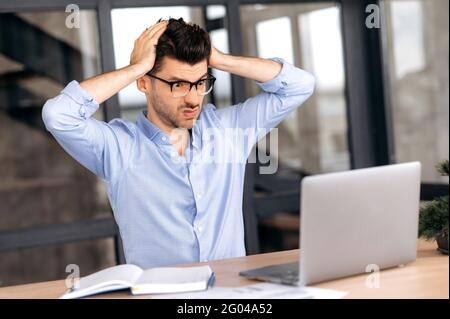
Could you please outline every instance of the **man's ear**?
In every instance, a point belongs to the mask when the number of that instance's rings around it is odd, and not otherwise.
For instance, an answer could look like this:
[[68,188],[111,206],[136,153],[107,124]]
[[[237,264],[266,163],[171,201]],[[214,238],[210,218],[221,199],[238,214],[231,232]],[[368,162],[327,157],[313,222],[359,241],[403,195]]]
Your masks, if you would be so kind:
[[151,80],[149,76],[144,75],[136,80],[136,83],[138,90],[145,94],[150,92],[152,88],[152,85]]

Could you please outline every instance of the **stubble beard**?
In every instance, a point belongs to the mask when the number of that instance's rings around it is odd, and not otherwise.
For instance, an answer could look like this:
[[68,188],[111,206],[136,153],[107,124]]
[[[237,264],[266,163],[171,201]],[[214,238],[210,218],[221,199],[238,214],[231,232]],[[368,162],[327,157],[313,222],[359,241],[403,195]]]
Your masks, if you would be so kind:
[[[151,98],[154,110],[156,114],[164,124],[172,128],[182,128],[191,129],[195,124],[202,110],[199,105],[200,110],[199,113],[195,119],[189,120],[183,122],[177,119],[177,114],[186,107],[182,105],[177,108],[176,114],[172,114],[170,111],[170,107],[166,105],[163,100],[159,99],[153,94]],[[185,124],[188,123],[188,125]]]

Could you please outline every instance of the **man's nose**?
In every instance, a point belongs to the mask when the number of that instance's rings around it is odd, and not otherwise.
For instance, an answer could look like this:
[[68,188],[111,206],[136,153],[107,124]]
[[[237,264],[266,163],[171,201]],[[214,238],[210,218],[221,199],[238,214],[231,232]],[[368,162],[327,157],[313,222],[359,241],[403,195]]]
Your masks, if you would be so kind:
[[196,87],[194,86],[192,86],[192,87],[188,93],[185,97],[185,103],[189,105],[197,106],[199,102],[200,97],[199,96],[197,93]]

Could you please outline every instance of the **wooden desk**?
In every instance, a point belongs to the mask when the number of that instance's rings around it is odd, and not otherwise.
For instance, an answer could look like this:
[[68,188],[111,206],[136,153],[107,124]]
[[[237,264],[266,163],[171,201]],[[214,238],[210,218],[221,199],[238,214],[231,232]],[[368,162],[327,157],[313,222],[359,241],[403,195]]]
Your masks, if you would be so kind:
[[[380,288],[366,288],[366,281],[368,274],[364,274],[314,285],[314,287],[334,289],[348,292],[347,298],[449,298],[449,257],[436,251],[436,244],[422,241],[418,241],[418,257],[416,261],[405,266],[381,271],[380,276]],[[200,264],[209,264],[216,273],[216,286],[238,286],[255,283],[255,281],[251,281],[238,276],[238,272],[242,270],[260,267],[280,263],[293,262],[297,260],[299,251],[295,250],[286,251],[224,260],[213,261]],[[64,280],[53,281],[0,288],[0,298],[59,298],[66,290]],[[133,296],[126,291],[118,292],[94,296],[96,298],[149,298],[152,296]]]

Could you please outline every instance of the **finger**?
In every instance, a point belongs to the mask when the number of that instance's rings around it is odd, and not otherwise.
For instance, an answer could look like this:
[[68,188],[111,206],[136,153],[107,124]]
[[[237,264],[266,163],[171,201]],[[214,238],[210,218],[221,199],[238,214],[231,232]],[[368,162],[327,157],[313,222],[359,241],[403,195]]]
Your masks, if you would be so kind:
[[143,37],[156,28],[158,28],[161,24],[163,22],[158,22],[160,23],[157,23],[147,28],[142,32],[138,38],[138,39]]
[[155,32],[148,36],[147,39],[154,40],[158,40],[165,31],[166,31],[167,27],[168,26],[161,28],[157,30],[155,30]]
[[148,34],[155,31],[156,30],[161,27],[165,24],[165,21],[160,21],[162,22],[159,22],[148,28],[144,31],[144,34]]
[[147,29],[143,31],[136,40],[137,41],[139,39],[143,37],[147,30]]
[[153,37],[156,33],[160,32],[164,32],[167,27],[168,23],[167,21],[163,21],[154,28],[148,30],[148,32],[144,35],[147,37]]

